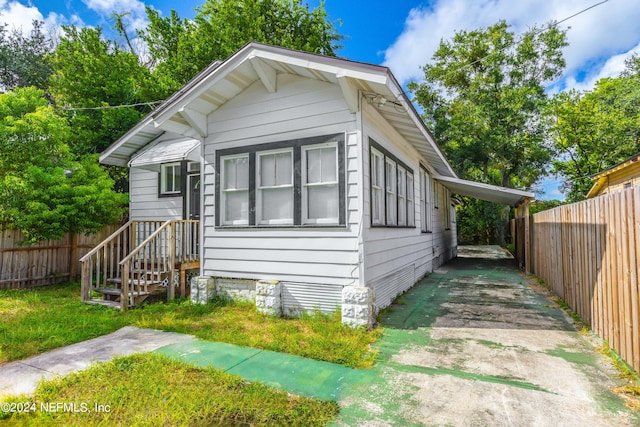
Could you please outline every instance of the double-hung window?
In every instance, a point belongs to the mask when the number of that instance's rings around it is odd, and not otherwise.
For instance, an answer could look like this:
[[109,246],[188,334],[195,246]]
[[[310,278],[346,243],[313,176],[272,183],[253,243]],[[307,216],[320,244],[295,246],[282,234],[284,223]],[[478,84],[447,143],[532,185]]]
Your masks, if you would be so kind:
[[423,232],[430,232],[432,229],[431,193],[432,185],[430,176],[426,170],[421,167],[420,170],[420,208],[421,230]]
[[372,148],[371,151],[371,195],[372,224],[377,225],[385,225],[385,209],[384,192],[385,184],[384,161],[384,157],[382,153]]
[[443,192],[444,198],[444,204],[445,224],[445,228],[446,230],[450,230],[452,225],[451,218],[451,210],[452,208],[450,200],[450,195],[449,190],[445,189]]
[[241,154],[221,158],[222,177],[221,190],[222,193],[220,198],[221,208],[222,223],[226,225],[244,225],[248,224],[249,202],[249,158],[248,154]]
[[232,226],[269,227],[278,226],[291,227],[310,226],[344,226],[346,222],[346,205],[344,159],[344,134],[331,135],[218,150],[215,157],[216,179],[216,194],[215,223],[217,227]]
[[386,187],[386,225],[397,225],[397,209],[396,194],[397,190],[396,169],[396,162],[388,158],[386,160],[386,171],[385,175]]
[[338,161],[338,154],[337,143],[333,142],[325,144],[315,145],[302,148],[302,168],[303,174],[302,191],[302,220],[304,224],[329,224],[338,222],[339,202]]
[[415,227],[415,217],[414,194],[414,178],[413,173],[407,172],[406,178],[407,185],[406,189],[407,199],[406,206],[407,204],[407,226],[411,227]]
[[181,174],[182,167],[180,162],[176,162],[172,163],[161,164],[160,179],[160,196],[172,196],[181,195],[182,191],[182,172]]
[[414,177],[413,171],[405,164],[370,138],[370,178],[371,212],[371,226],[401,227],[415,227]]
[[293,224],[293,153],[292,149],[262,152],[257,153],[257,165],[258,169],[256,183],[256,212],[258,224]]
[[433,206],[435,209],[439,209],[439,194],[440,194],[438,181],[434,180],[431,180],[432,184],[432,196]]
[[407,199],[406,195],[407,185],[407,175],[406,171],[403,167],[399,166],[397,168],[397,204],[398,226],[407,226]]

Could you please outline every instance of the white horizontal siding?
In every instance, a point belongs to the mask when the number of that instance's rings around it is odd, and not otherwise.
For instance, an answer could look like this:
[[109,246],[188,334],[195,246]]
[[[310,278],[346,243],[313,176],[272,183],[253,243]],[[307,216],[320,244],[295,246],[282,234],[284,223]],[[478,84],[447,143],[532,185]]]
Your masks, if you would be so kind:
[[369,283],[369,286],[373,288],[375,293],[375,304],[378,309],[384,308],[391,304],[396,297],[414,285],[416,281],[415,264],[410,264],[386,274]]
[[[443,224],[442,209],[432,209],[433,225],[433,233],[422,233],[420,221],[420,187],[419,180],[420,156],[409,143],[405,140],[375,111],[374,107],[364,104],[363,145],[363,153],[362,157],[364,186],[363,197],[364,279],[367,286],[374,288],[376,297],[376,307],[382,308],[390,304],[396,296],[405,291],[426,274],[432,271],[443,257],[434,260],[434,250],[438,245],[443,250],[455,245],[455,232],[444,231]],[[370,226],[370,181],[369,158],[369,138],[371,138],[412,169],[414,177],[414,196],[415,228],[378,228]]]
[[[284,74],[279,74],[276,93],[267,93],[259,80],[210,115],[208,121],[209,134],[204,143],[203,261],[202,266],[203,274],[213,276],[273,280],[299,285],[291,285],[289,302],[299,299],[305,309],[312,309],[324,299],[319,293],[317,300],[313,300],[313,287],[324,286],[318,291],[330,289],[334,298],[341,287],[358,281],[358,229],[360,214],[358,199],[358,166],[360,162],[357,149],[358,137],[356,130],[355,115],[350,113],[337,85]],[[215,229],[215,150],[346,132],[345,149],[347,227],[329,228],[225,229]],[[333,298],[327,307],[335,307]]]
[[150,219],[159,220],[182,219],[183,211],[183,197],[158,197],[158,172],[153,172],[137,168],[130,168],[130,219],[135,220]]

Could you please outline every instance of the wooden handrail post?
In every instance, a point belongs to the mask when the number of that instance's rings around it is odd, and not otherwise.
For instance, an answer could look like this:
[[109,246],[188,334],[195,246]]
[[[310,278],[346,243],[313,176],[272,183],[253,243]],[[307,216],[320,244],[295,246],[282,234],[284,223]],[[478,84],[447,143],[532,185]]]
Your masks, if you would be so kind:
[[82,262],[82,266],[81,271],[82,271],[81,282],[81,300],[84,302],[89,301],[90,297],[90,289],[91,279],[90,266],[91,260],[87,260]]
[[122,280],[121,285],[121,298],[120,296],[121,304],[121,311],[127,311],[129,304],[129,290],[130,268],[130,263],[126,262],[123,266]]
[[176,222],[172,221],[168,226],[169,238],[169,253],[170,257],[169,282],[167,291],[167,295],[168,301],[174,300],[175,288],[175,278],[174,271],[176,263]]

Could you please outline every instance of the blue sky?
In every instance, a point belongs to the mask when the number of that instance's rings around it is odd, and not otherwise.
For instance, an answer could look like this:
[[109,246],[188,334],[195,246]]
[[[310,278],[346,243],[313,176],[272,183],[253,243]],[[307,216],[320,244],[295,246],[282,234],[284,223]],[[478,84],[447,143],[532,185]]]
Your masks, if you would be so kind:
[[[420,67],[429,61],[440,40],[450,38],[456,30],[470,30],[491,25],[504,18],[518,34],[533,27],[567,18],[591,6],[602,3],[562,24],[568,31],[569,45],[564,52],[567,65],[564,75],[556,81],[547,83],[551,93],[569,89],[589,90],[600,77],[617,76],[624,67],[624,60],[634,53],[640,53],[640,0],[476,0],[397,0],[393,2],[378,0],[325,0],[325,7],[332,21],[343,21],[337,30],[346,36],[343,42],[344,48],[338,52],[340,57],[388,66],[402,84],[421,79]],[[171,9],[176,9],[182,18],[192,18],[195,14],[194,9],[205,0],[0,0],[0,21],[27,31],[33,19],[43,20],[53,32],[62,24],[99,25],[108,33],[112,25],[109,15],[114,12],[131,12],[131,26],[141,28],[147,23],[143,6],[148,5],[168,15]],[[541,183],[542,198],[561,198],[555,179],[549,178]],[[319,0],[308,0],[312,8],[319,4]]]

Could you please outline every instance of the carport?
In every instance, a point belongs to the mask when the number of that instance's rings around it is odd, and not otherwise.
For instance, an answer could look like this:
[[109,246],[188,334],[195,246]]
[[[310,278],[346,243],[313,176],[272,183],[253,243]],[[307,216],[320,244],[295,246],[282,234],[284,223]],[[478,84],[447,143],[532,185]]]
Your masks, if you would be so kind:
[[530,239],[529,222],[529,203],[535,198],[535,194],[530,192],[470,181],[457,178],[442,176],[433,177],[453,193],[482,200],[510,206],[515,208],[515,215],[516,221],[512,224],[511,233],[516,251],[515,255],[520,266],[527,268],[530,264],[529,237]]

